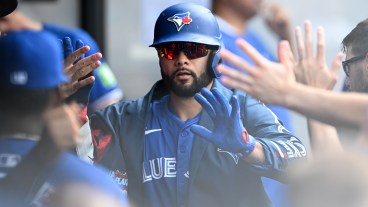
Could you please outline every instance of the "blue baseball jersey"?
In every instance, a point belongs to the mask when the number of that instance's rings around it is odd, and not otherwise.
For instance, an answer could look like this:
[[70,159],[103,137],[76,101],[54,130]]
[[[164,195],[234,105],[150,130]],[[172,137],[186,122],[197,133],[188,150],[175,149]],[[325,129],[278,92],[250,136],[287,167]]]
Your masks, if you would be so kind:
[[[198,116],[183,123],[168,107],[168,93],[162,80],[157,82],[146,96],[135,100],[120,102],[94,113],[90,118],[90,124],[94,147],[94,162],[101,164],[112,171],[112,174],[123,189],[127,190],[129,199],[137,206],[240,206],[262,207],[270,206],[260,176],[281,179],[289,163],[306,157],[306,150],[302,143],[280,124],[277,117],[263,104],[240,91],[232,91],[222,85],[219,81],[215,79],[213,86],[219,89],[229,101],[232,95],[237,95],[239,102],[241,119],[248,132],[262,144],[265,152],[266,160],[263,165],[251,165],[241,160],[237,154],[222,150],[204,139],[192,135],[188,129],[192,124],[197,123],[213,131],[214,126],[212,120],[206,111],[202,111]],[[189,171],[187,166],[189,161]]]
[[144,140],[145,149],[143,168],[143,177],[144,187],[150,206],[164,207],[179,206],[183,206],[187,204],[188,196],[188,188],[190,172],[189,171],[190,155],[194,138],[194,135],[189,128],[194,124],[198,123],[199,119],[199,115],[184,122],[173,112],[169,108],[169,96],[166,96],[161,99],[150,104],[150,110],[147,121]]
[[[87,87],[83,94],[79,94],[79,96],[83,95],[85,99],[88,99],[88,113],[91,113],[111,100],[120,100],[123,96],[123,92],[118,83],[115,76],[109,66],[105,61],[104,58],[100,58],[101,65],[92,72],[95,78],[94,84],[90,86],[91,88]],[[50,32],[56,36],[57,38],[62,39],[65,37],[70,37],[72,41],[73,46],[75,49],[75,42],[79,39],[83,41],[84,45],[88,45],[91,50],[84,54],[86,57],[100,51],[100,50],[97,44],[89,34],[81,29],[64,27],[56,24],[44,23],[44,30]]]
[[[90,185],[95,186],[107,193],[115,196],[120,199],[122,206],[127,203],[126,196],[120,189],[107,173],[105,170],[97,166],[90,165],[81,160],[73,154],[65,152],[60,157],[50,171],[46,173],[46,181],[34,186],[24,186],[27,187],[31,187],[30,191],[31,195],[29,200],[26,200],[33,206],[44,206],[44,201],[46,201],[48,196],[52,194],[58,186],[60,186],[66,183],[77,182],[86,183]],[[0,141],[0,179],[5,177],[27,155],[35,146],[38,142],[31,140],[7,138],[2,138]]]

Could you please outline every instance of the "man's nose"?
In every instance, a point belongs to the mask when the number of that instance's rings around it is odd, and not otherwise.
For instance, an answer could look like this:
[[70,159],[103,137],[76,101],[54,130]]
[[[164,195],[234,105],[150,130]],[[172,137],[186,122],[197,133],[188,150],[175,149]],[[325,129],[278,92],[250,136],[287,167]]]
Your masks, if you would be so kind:
[[180,51],[177,58],[176,58],[175,62],[176,66],[180,66],[187,65],[189,63],[189,59],[188,58],[183,51]]

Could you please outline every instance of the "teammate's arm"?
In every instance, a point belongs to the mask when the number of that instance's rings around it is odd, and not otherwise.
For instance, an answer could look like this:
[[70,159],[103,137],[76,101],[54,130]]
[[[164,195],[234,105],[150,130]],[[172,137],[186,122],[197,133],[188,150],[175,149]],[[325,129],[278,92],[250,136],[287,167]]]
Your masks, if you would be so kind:
[[[310,21],[304,22],[305,39],[303,42],[301,27],[296,27],[295,34],[297,42],[297,48],[299,59],[295,63],[294,71],[298,82],[311,87],[331,90],[335,85],[338,77],[338,73],[340,68],[342,55],[338,53],[333,62],[331,68],[328,68],[325,59],[325,44],[324,31],[322,27],[317,28],[317,51],[314,55],[312,43],[312,25]],[[325,124],[310,118],[307,118],[307,122],[311,145],[313,151],[315,156],[319,156],[342,151],[342,147],[335,127]]]
[[221,57],[232,64],[249,73],[245,74],[223,65],[219,65],[217,69],[223,73],[221,80],[226,85],[232,88],[236,88],[244,91],[266,103],[270,104],[281,105],[315,119],[335,126],[346,125],[358,128],[364,119],[367,110],[368,102],[368,96],[356,93],[345,93],[343,94],[305,86],[296,82],[293,70],[293,64],[290,58],[291,54],[289,46],[287,42],[281,41],[279,47],[280,64],[269,61],[261,56],[254,48],[243,40],[238,39],[237,42],[238,46],[255,62],[255,66],[251,66],[239,57],[230,52],[225,50],[221,52]]

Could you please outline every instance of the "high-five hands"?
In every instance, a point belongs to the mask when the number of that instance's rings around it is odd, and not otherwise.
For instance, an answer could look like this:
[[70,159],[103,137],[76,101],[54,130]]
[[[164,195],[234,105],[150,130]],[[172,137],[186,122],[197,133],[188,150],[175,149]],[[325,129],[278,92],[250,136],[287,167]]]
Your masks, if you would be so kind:
[[226,61],[233,65],[238,69],[234,69],[223,64],[217,65],[217,70],[222,73],[221,80],[222,83],[231,88],[239,89],[245,91],[252,96],[261,100],[265,103],[280,105],[285,105],[286,99],[290,89],[294,87],[296,83],[294,72],[293,69],[295,62],[291,61],[292,53],[290,47],[287,41],[281,41],[278,50],[280,63],[273,62],[262,56],[259,52],[243,39],[239,39],[235,42],[239,48],[253,60],[254,65],[249,64],[247,61],[225,49],[220,50],[220,56]]
[[297,81],[303,84],[314,87],[319,88],[331,90],[336,83],[342,59],[342,53],[338,53],[335,57],[332,64],[331,68],[328,68],[325,57],[325,43],[324,30],[321,26],[317,28],[317,50],[315,55],[313,51],[312,38],[312,25],[310,21],[305,21],[304,25],[305,35],[305,40],[303,41],[301,28],[299,27],[296,28],[295,33],[297,45],[297,49],[299,60],[292,59],[295,63],[294,71],[295,75]]
[[92,76],[84,77],[102,64],[98,59],[102,59],[102,54],[98,52],[89,56],[84,58],[83,55],[90,50],[89,46],[84,46],[83,43],[79,40],[76,45],[77,45],[76,49],[73,53],[73,47],[70,38],[67,37],[63,39],[63,46],[65,59],[64,60],[64,71],[66,75],[70,78],[70,82],[66,84],[60,86],[62,93],[63,98],[67,98],[73,94],[79,89],[85,86],[93,83],[94,77]]
[[193,125],[190,130],[195,134],[203,138],[212,143],[219,148],[239,155],[246,158],[255,148],[255,139],[251,136],[249,136],[242,123],[240,116],[240,108],[236,96],[232,96],[230,102],[225,97],[218,89],[214,88],[210,91],[204,87],[201,91],[202,95],[196,93],[195,98],[202,106],[210,116],[214,124],[214,130],[211,131],[204,127],[199,125]]

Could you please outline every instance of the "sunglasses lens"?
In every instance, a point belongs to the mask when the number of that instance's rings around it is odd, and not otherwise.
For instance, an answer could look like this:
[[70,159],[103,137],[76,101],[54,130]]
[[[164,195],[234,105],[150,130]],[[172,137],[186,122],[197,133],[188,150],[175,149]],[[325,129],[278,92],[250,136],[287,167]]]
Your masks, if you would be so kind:
[[167,59],[172,60],[176,58],[177,58],[180,53],[180,51],[183,51],[186,56],[190,59],[194,59],[206,56],[208,54],[208,50],[207,46],[203,44],[189,43],[173,43],[169,44],[163,45],[158,48],[157,48],[160,57],[164,57]]
[[170,60],[174,59],[176,57],[175,52],[177,52],[173,49],[163,48],[164,52],[163,54],[165,55],[163,56]]
[[189,59],[194,59],[206,56],[208,54],[208,50],[206,45],[200,44],[188,43],[184,46],[183,50]]

